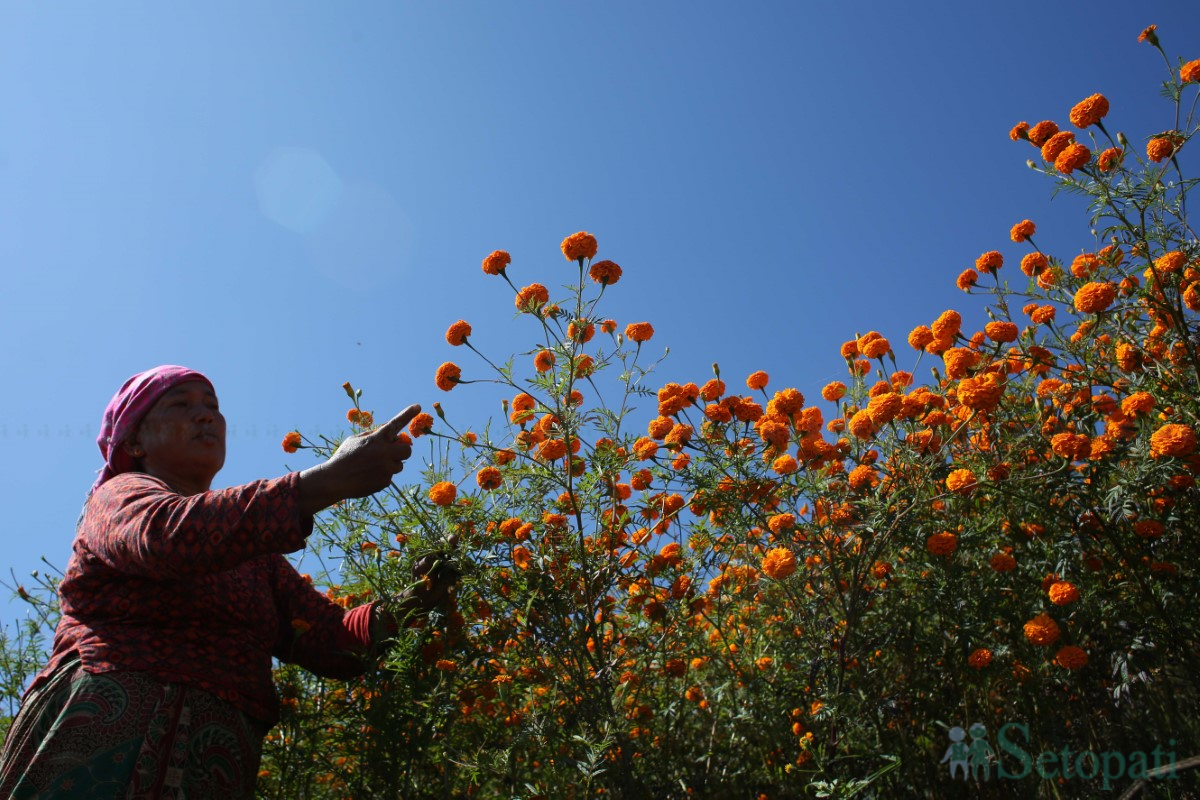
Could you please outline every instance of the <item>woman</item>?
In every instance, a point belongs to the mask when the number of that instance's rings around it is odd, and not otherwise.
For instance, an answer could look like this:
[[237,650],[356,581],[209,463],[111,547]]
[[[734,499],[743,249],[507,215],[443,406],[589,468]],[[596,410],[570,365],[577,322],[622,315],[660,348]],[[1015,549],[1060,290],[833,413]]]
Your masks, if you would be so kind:
[[[51,660],[28,689],[0,757],[0,798],[233,798],[253,795],[263,737],[278,719],[278,702],[271,679],[271,657],[300,665],[325,678],[350,678],[362,672],[377,643],[396,630],[390,616],[374,603],[346,611],[312,588],[282,556],[303,548],[316,512],[340,500],[367,496],[388,486],[412,451],[398,434],[421,409],[415,404],[375,431],[348,438],[327,462],[302,472],[222,490],[209,490],[225,459],[225,425],[211,381],[197,371],[163,365],[130,378],[107,406],[98,443],[106,463],[88,496],[59,593],[62,611]],[[426,610],[444,599],[454,574],[431,573],[420,592],[404,600],[404,611]]]

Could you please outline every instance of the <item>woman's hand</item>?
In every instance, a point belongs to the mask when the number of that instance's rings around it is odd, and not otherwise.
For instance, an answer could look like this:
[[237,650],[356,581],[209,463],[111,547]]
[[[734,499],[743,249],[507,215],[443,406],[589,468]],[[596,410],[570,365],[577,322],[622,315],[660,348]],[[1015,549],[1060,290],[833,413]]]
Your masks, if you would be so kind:
[[404,461],[411,456],[411,446],[398,438],[403,429],[421,410],[420,405],[411,405],[394,418],[373,431],[357,434],[345,439],[327,462],[300,472],[300,511],[312,515],[337,502],[347,499],[364,497],[386,488],[391,482],[394,475],[402,470]]
[[418,624],[430,611],[447,605],[451,598],[451,591],[461,575],[444,553],[433,553],[420,557],[413,566],[414,585],[396,598],[395,602],[387,605],[376,605],[371,628],[372,640],[377,644],[396,635],[400,627]]

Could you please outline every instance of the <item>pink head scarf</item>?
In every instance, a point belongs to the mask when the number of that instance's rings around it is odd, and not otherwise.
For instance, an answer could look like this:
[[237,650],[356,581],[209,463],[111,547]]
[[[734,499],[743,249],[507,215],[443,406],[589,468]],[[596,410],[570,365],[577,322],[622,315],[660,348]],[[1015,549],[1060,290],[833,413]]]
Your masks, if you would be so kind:
[[175,386],[186,381],[201,380],[212,386],[211,381],[201,373],[181,366],[163,365],[135,375],[128,380],[114,396],[105,410],[97,443],[105,460],[105,464],[90,491],[89,495],[110,478],[133,469],[133,461],[121,446],[125,439],[133,432],[160,397]]

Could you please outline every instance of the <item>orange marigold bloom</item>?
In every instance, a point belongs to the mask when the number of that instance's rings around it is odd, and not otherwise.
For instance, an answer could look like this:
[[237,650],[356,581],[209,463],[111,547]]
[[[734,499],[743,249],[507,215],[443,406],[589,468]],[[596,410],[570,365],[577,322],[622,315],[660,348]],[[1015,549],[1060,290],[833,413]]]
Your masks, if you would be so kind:
[[1054,162],[1056,170],[1063,174],[1069,174],[1087,164],[1091,158],[1091,150],[1084,145],[1077,143],[1071,143],[1056,157]]
[[1055,319],[1056,311],[1055,307],[1047,304],[1036,308],[1030,313],[1031,321],[1037,324],[1044,324]]
[[989,564],[992,569],[997,572],[1005,572],[1012,571],[1016,566],[1016,559],[1008,553],[997,553],[990,558]]
[[1197,437],[1195,431],[1189,426],[1184,424],[1170,423],[1161,427],[1151,435],[1151,456],[1156,458],[1163,457],[1172,457],[1181,458],[1191,455],[1197,448]]
[[831,402],[835,402],[844,397],[847,391],[846,385],[837,381],[828,384],[822,389],[821,394],[824,399]]
[[799,465],[796,459],[790,455],[781,455],[774,460],[772,464],[772,469],[778,474],[784,475],[794,473],[799,469]]
[[977,480],[975,474],[969,469],[961,468],[952,471],[947,477],[945,482],[947,487],[950,491],[965,495],[970,493],[977,487]]
[[1064,581],[1059,581],[1052,584],[1048,590],[1048,596],[1052,603],[1059,606],[1068,605],[1075,602],[1080,599],[1080,594],[1077,588],[1071,583]]
[[1147,155],[1150,160],[1157,163],[1162,161],[1169,157],[1175,152],[1176,144],[1172,137],[1155,137],[1150,139],[1147,145]]
[[1180,251],[1171,251],[1164,254],[1154,261],[1154,266],[1158,271],[1166,273],[1173,273],[1179,271],[1186,263],[1186,255]]
[[446,341],[453,346],[459,346],[465,343],[472,331],[470,324],[462,320],[458,320],[449,327],[445,335]]
[[706,382],[701,388],[700,393],[700,397],[705,400],[711,402],[724,395],[726,388],[725,383],[719,379],[714,378]]
[[1115,284],[1107,282],[1089,282],[1080,288],[1076,293],[1074,299],[1075,308],[1082,313],[1099,313],[1107,309],[1116,300],[1117,288]]
[[854,436],[860,439],[865,440],[870,439],[878,430],[874,421],[870,413],[865,408],[855,413],[851,418],[848,424],[849,429]]
[[1049,266],[1049,261],[1045,255],[1039,252],[1032,252],[1023,257],[1021,264],[1021,269],[1024,274],[1028,276],[1033,277]]
[[563,458],[567,453],[567,446],[564,441],[557,439],[548,439],[540,444],[536,457],[544,461],[554,461]]
[[1145,28],[1139,35],[1137,40],[1139,43],[1143,42],[1147,42],[1154,46],[1159,46],[1159,42],[1155,32],[1158,25],[1152,24]]
[[1002,343],[1015,341],[1018,338],[1019,332],[1018,326],[1014,323],[1003,321],[993,321],[986,324],[984,330],[986,336],[991,340]]
[[968,665],[976,669],[983,669],[990,665],[993,659],[993,654],[991,650],[987,648],[977,648],[968,656]]
[[1035,224],[1031,220],[1025,219],[1013,226],[1010,232],[1010,237],[1013,242],[1020,243],[1024,242],[1034,235],[1036,228]]
[[435,505],[442,506],[447,506],[451,504],[456,500],[457,488],[454,483],[444,481],[436,483],[430,487],[428,494],[429,498]]
[[568,261],[580,261],[593,258],[597,252],[598,246],[595,237],[586,232],[577,232],[565,238],[561,244],[562,251]]
[[590,323],[585,320],[577,320],[569,323],[567,332],[568,338],[581,343],[587,343],[594,337],[594,324]]
[[543,349],[536,354],[534,363],[536,371],[540,373],[549,371],[554,365],[556,361],[556,356],[552,351]]
[[1165,526],[1160,522],[1156,520],[1139,520],[1132,525],[1135,534],[1140,538],[1151,539],[1161,537],[1165,531]]
[[973,287],[977,285],[979,274],[973,269],[968,268],[961,273],[956,280],[956,287],[963,291],[968,291]]
[[1098,123],[1109,112],[1109,101],[1101,94],[1095,94],[1076,104],[1069,113],[1069,118],[1072,124],[1081,129]]
[[1057,653],[1054,660],[1056,664],[1065,669],[1072,670],[1076,670],[1085,666],[1088,662],[1088,657],[1085,651],[1077,646],[1069,645],[1061,648]]
[[501,473],[497,468],[490,466],[485,466],[477,473],[476,480],[479,487],[485,490],[491,490],[499,487],[502,482],[502,477]]
[[409,432],[413,438],[417,438],[421,436],[432,432],[433,418],[430,414],[422,412],[412,419],[408,427]]
[[614,284],[618,282],[623,273],[621,267],[609,260],[603,260],[592,264],[589,270],[589,275],[594,282],[606,285]]
[[999,403],[1004,391],[1004,383],[998,375],[989,372],[982,375],[963,378],[959,383],[957,389],[957,396],[960,403],[967,408],[975,410],[986,411],[994,409]]
[[847,482],[851,488],[858,490],[878,486],[880,482],[876,469],[872,466],[868,464],[860,464],[850,471],[847,477]]
[[1041,149],[1042,159],[1050,163],[1054,163],[1058,156],[1071,144],[1075,141],[1075,134],[1069,131],[1060,131],[1048,139]]
[[1180,79],[1182,83],[1200,82],[1200,58],[1186,63],[1180,68]]
[[508,252],[501,250],[496,250],[482,260],[482,271],[489,275],[498,275],[503,274],[506,267],[511,261],[511,257]]
[[955,552],[958,545],[958,541],[956,535],[950,532],[941,532],[929,536],[926,543],[926,548],[929,553],[936,556],[948,556]]
[[515,459],[516,455],[512,450],[504,449],[494,451],[493,460],[495,464],[502,466],[512,462]]
[[876,331],[872,331],[858,338],[856,342],[859,353],[867,358],[880,358],[891,351],[890,342]]
[[764,371],[756,371],[746,378],[746,385],[752,390],[759,390],[764,389],[768,382],[769,378],[768,374]]
[[446,362],[441,365],[436,372],[435,383],[440,390],[449,391],[460,381],[461,373],[461,369],[456,365],[451,362]]
[[942,340],[952,339],[958,334],[961,329],[961,315],[957,312],[953,310],[946,310],[929,326],[934,338]]
[[1072,460],[1085,460],[1089,457],[1091,449],[1091,438],[1086,434],[1078,434],[1067,432],[1062,432],[1051,437],[1051,449],[1058,456]]
[[1030,127],[1028,123],[1024,121],[1022,121],[1012,128],[1009,134],[1011,140],[1016,141],[1023,139],[1028,140]]
[[1111,171],[1121,164],[1124,154],[1122,149],[1117,147],[1110,147],[1101,152],[1098,158],[1098,169],[1103,172],[1107,172]]
[[762,562],[762,572],[774,580],[782,580],[794,574],[797,568],[796,557],[789,549],[782,547],[769,549]]
[[302,441],[301,433],[293,431],[286,434],[282,442],[282,447],[285,452],[294,453],[301,447]]
[[1058,126],[1052,121],[1047,120],[1038,123],[1028,130],[1028,140],[1035,146],[1040,148],[1053,136],[1059,132]]
[[911,331],[907,340],[910,346],[914,349],[920,351],[922,350],[933,341],[935,337],[930,328],[926,326],[918,326]]
[[976,268],[979,272],[986,274],[994,274],[1003,264],[1003,256],[997,251],[988,251],[979,256],[975,262]]
[[1152,410],[1156,404],[1155,398],[1148,392],[1140,391],[1132,394],[1125,398],[1121,402],[1121,412],[1128,416],[1136,416],[1145,414]]
[[671,431],[675,424],[673,420],[667,417],[660,416],[653,419],[648,423],[647,430],[649,436],[654,439],[661,440]]
[[515,304],[518,309],[522,311],[528,311],[533,308],[543,305],[549,301],[549,293],[546,287],[538,283],[534,283],[522,288],[518,293],[515,299]]
[[630,323],[625,330],[625,337],[630,340],[639,343],[645,342],[650,340],[654,333],[652,325],[648,322],[641,322],[639,323]]
[[797,389],[789,387],[776,392],[768,403],[766,411],[767,415],[792,416],[801,412],[804,402],[804,396]]
[[1023,627],[1025,637],[1030,643],[1040,646],[1050,646],[1059,639],[1061,635],[1060,629],[1056,622],[1044,612],[1033,619],[1025,623]]
[[514,565],[518,568],[524,570],[528,569],[531,561],[531,556],[528,549],[521,545],[515,545],[512,551],[512,560]]
[[1085,252],[1080,254],[1074,258],[1071,267],[1071,271],[1074,276],[1082,279],[1088,277],[1099,268],[1100,264],[1098,257],[1094,254]]

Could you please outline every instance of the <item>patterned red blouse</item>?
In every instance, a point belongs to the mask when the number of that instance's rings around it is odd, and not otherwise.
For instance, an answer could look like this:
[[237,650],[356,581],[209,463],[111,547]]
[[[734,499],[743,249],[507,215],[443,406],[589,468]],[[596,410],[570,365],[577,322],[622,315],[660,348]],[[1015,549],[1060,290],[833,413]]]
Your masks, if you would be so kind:
[[323,677],[350,678],[364,671],[363,655],[370,646],[370,604],[345,611],[318,592],[281,555],[302,549],[314,523],[298,509],[298,473],[191,496],[178,495],[161,480],[142,473],[124,473],[109,480],[94,492],[86,507],[60,589],[62,613],[51,660],[30,688],[38,686],[75,651],[87,672],[135,671],[209,691],[270,726],[278,720],[279,705],[271,677],[271,657],[300,665]]

